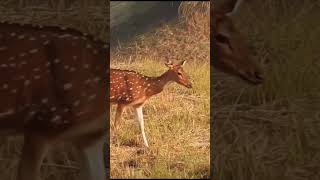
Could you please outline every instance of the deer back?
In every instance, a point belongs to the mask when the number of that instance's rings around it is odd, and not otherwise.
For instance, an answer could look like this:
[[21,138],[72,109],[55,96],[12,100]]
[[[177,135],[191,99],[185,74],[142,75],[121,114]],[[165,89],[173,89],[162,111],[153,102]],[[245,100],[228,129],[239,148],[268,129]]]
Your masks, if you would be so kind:
[[100,41],[95,41],[91,36],[87,36],[78,31],[71,29],[66,29],[55,27],[38,27],[30,25],[25,25],[4,23],[0,23],[0,97],[1,101],[0,106],[0,129],[32,130],[50,132],[54,132],[63,130],[83,120],[87,120],[90,116],[104,113],[105,109],[106,89],[107,89],[105,81],[108,79],[107,70],[109,59],[109,54],[108,45]]
[[155,78],[151,77],[148,77],[133,71],[126,70],[112,69],[111,68],[110,75],[110,101],[113,103],[140,105],[143,104],[145,100],[154,94],[155,94],[155,92],[153,88],[155,84],[155,83],[151,81]]

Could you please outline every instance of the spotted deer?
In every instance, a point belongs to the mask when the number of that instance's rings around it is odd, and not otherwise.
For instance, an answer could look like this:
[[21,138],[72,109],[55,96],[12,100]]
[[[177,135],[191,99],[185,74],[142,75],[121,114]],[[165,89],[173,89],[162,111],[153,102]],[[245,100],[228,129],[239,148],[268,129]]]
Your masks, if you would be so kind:
[[117,105],[116,114],[114,125],[115,129],[119,128],[118,127],[118,122],[121,118],[122,113],[126,107],[133,107],[135,111],[136,116],[139,123],[145,147],[149,147],[144,128],[143,106],[148,99],[153,96],[160,93],[164,90],[165,86],[171,82],[175,82],[179,84],[188,88],[192,88],[192,83],[191,83],[187,74],[183,69],[183,67],[186,61],[181,61],[180,63],[174,64],[170,61],[165,64],[169,69],[161,75],[157,77],[151,77],[145,76],[136,72],[127,70],[111,69],[110,72],[110,102]]
[[81,179],[86,180],[105,180],[106,178],[103,154],[103,148],[108,119],[107,110],[107,81],[109,77],[107,70],[109,61],[109,45],[73,29],[53,27],[45,27],[2,22],[0,26],[0,131],[2,135],[24,134],[24,142],[21,159],[19,164],[17,178],[19,180],[40,180],[41,175],[40,168],[48,149],[58,142],[70,142],[78,148],[80,153]]
[[253,53],[244,42],[240,34],[235,27],[231,17],[235,15],[241,4],[243,0],[215,0],[213,6],[213,11],[211,11],[211,17],[213,17],[213,21],[211,29],[213,30],[213,38],[214,56],[211,62],[213,66],[222,71],[226,73],[240,78],[251,84],[261,84],[263,80],[262,72],[259,66],[253,61],[251,57]]

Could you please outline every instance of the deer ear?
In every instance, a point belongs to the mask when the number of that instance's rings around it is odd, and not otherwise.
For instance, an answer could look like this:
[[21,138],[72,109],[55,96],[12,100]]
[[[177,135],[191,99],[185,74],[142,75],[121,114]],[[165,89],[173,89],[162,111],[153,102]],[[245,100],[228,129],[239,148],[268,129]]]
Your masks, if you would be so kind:
[[182,67],[185,65],[186,61],[187,60],[184,60],[182,61],[178,64]]
[[172,68],[173,66],[173,65],[172,61],[168,60],[165,64],[167,67]]
[[217,14],[227,15],[231,16],[237,12],[239,8],[240,4],[242,4],[243,0],[226,0],[224,1],[217,1],[214,7],[214,12],[215,10]]

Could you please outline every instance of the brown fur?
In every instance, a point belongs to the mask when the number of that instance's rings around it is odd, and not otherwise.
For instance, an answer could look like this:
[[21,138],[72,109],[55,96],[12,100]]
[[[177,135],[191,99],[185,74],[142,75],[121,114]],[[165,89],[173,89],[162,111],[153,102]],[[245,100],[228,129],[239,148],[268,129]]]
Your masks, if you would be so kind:
[[[108,45],[98,41],[94,41],[92,37],[84,35],[76,30],[66,29],[61,29],[57,27],[37,27],[30,25],[24,25],[4,23],[0,23],[0,97],[1,101],[0,108],[0,131],[20,133],[25,135],[25,144],[23,150],[23,155],[19,170],[18,179],[30,179],[35,180],[39,178],[40,166],[48,148],[55,142],[68,140],[80,147],[87,147],[105,134],[107,121],[102,116],[107,117],[106,112],[107,100],[106,91],[107,87],[105,81],[109,78],[106,71],[109,55]],[[87,140],[79,141],[84,136],[91,137],[92,133],[100,136],[93,136]]]
[[217,68],[228,74],[241,78],[249,83],[255,84],[259,84],[263,82],[262,71],[258,65],[252,60],[253,53],[244,42],[244,41],[240,34],[235,27],[231,18],[227,14],[232,12],[235,6],[236,0],[230,1],[231,0],[221,3],[217,3],[214,8],[213,21],[212,26],[214,37],[213,41],[214,51],[214,55],[212,65]]
[[[190,89],[192,86],[188,76],[184,71],[182,67],[186,61],[183,61],[177,64],[174,64],[170,62],[166,63],[166,65],[169,69],[164,73],[160,76],[156,77],[148,77],[133,71],[113,69],[111,69],[110,74],[110,102],[116,104],[117,104],[116,118],[114,124],[115,128],[118,128],[118,123],[125,108],[131,106],[136,109],[138,115],[139,114],[139,110],[149,98],[163,91],[166,85],[170,82],[175,82],[184,86]],[[145,145],[148,146],[144,133],[143,117],[138,118],[145,141]]]

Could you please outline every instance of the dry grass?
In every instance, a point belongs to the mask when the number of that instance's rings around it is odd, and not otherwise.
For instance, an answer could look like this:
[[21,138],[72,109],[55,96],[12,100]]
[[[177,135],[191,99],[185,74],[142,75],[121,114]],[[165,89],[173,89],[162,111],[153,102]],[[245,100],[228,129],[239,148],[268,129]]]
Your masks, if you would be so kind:
[[197,1],[190,1],[188,2],[182,2],[180,6],[179,7],[179,14],[180,18],[183,18],[187,20],[185,21],[189,21],[191,22],[195,20],[200,20],[200,18],[196,15],[202,14],[206,16],[208,14],[210,14],[210,1],[203,1],[205,2]]
[[215,71],[213,84],[214,88],[213,104],[214,134],[214,165],[215,179],[228,180],[256,180],[286,179],[295,180],[320,179],[319,169],[320,131],[320,93],[320,84],[319,43],[320,35],[319,22],[320,12],[319,3],[309,0],[298,1],[280,0],[270,0],[262,2],[253,2],[242,7],[238,17],[234,18],[237,26],[257,51],[257,57],[265,67],[266,83],[259,87],[248,87]]
[[[183,23],[174,22],[171,24],[166,24],[159,28],[151,32],[142,35],[132,42],[124,44],[111,45],[113,48],[111,52],[111,67],[117,68],[134,70],[149,76],[157,76],[166,71],[164,63],[167,59],[177,62],[181,60],[188,60],[184,68],[191,76],[194,88],[190,90],[176,84],[171,84],[161,93],[151,98],[146,104],[144,110],[146,133],[151,147],[147,149],[143,147],[143,143],[137,121],[134,118],[133,113],[129,108],[123,118],[119,130],[116,135],[111,137],[111,158],[110,169],[112,178],[209,178],[210,168],[209,160],[210,156],[210,66],[209,16],[200,16],[207,18],[200,20],[207,23],[200,26],[191,27]],[[114,106],[111,111],[111,124],[113,122],[115,114]]]
[[[115,136],[111,137],[111,163],[110,165],[112,178],[204,178],[209,176],[209,151],[210,147],[209,138],[210,134],[209,119],[210,114],[209,97],[209,80],[210,72],[208,63],[195,64],[190,62],[185,66],[185,71],[190,73],[194,80],[194,89],[189,90],[176,84],[171,84],[165,91],[149,100],[145,105],[144,112],[146,132],[150,145],[148,149],[144,148],[140,130],[132,112],[129,108],[121,121],[120,129]],[[132,69],[147,75],[152,76],[159,75],[166,70],[164,64],[146,57],[145,59],[135,61],[135,62],[122,61],[125,65],[121,63],[113,63],[113,67],[125,69]],[[111,112],[111,122],[113,122],[115,114],[114,106]]]
[[109,38],[109,24],[105,22],[109,22],[109,14],[105,2],[96,3],[87,7],[85,11],[84,11],[80,3],[76,3],[72,4],[69,8],[61,9],[53,8],[47,5],[49,3],[30,3],[30,5],[22,8],[18,8],[17,5],[18,4],[17,0],[9,0],[5,1],[0,1],[0,9],[1,21],[7,21],[12,22],[33,24],[47,26],[45,25],[53,26],[70,27],[81,31],[82,32],[92,34],[98,38],[104,41]]
[[[40,5],[31,4],[21,9],[17,8],[17,0],[0,1],[0,13],[1,21],[5,20],[11,22],[26,23],[46,25],[50,25],[71,27],[86,33],[92,34],[101,39],[108,39],[109,28],[107,23],[108,12],[105,6],[98,5],[88,7],[88,14],[79,13],[81,8],[78,4],[75,4],[69,8],[59,12],[55,9],[53,9],[44,4]],[[42,167],[42,175],[43,179],[58,180],[64,180],[77,179],[79,168],[76,158],[75,150],[69,144],[58,144],[48,154]],[[20,137],[0,137],[0,180],[14,180],[16,175],[18,162],[20,158],[21,150],[23,142],[23,138],[19,136]]]

